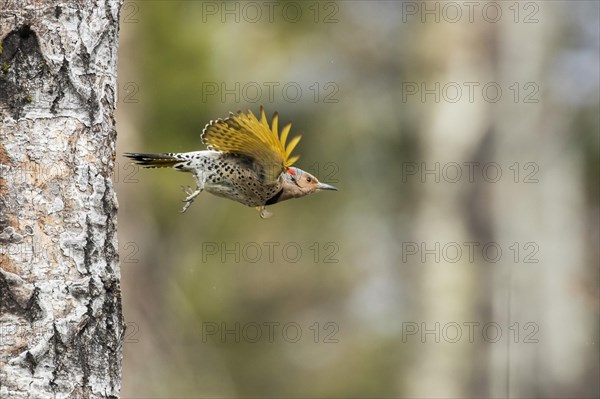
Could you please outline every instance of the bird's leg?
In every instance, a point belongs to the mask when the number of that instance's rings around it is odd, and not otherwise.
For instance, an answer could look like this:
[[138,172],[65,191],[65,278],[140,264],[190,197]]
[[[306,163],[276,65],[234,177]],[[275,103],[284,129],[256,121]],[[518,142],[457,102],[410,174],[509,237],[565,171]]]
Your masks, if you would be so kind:
[[194,177],[197,183],[196,191],[189,186],[181,186],[182,190],[188,195],[183,201],[185,203],[180,213],[184,213],[189,207],[198,195],[204,190],[205,177],[201,170],[200,172],[196,171],[194,174]]
[[183,192],[184,191],[188,196],[182,201],[185,202],[185,203],[180,213],[184,213],[189,207],[195,199],[203,190],[202,188],[198,187],[195,191],[189,186],[181,186]]
[[263,219],[267,219],[273,216],[273,213],[267,211],[266,206],[260,206],[255,208],[259,211],[260,217]]

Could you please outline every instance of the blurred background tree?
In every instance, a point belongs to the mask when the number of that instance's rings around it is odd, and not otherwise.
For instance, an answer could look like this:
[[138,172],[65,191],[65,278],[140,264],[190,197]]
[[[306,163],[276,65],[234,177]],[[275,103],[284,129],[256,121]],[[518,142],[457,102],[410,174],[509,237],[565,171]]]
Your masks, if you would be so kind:
[[[178,213],[183,195],[178,186],[192,183],[190,176],[167,170],[136,170],[122,157],[116,181],[120,200],[119,228],[123,276],[124,312],[129,328],[125,350],[123,397],[597,397],[600,393],[598,377],[598,273],[599,30],[598,2],[447,3],[419,2],[158,2],[127,2],[123,9],[120,55],[119,151],[169,152],[203,149],[199,136],[206,122],[240,109],[257,111],[261,104],[302,133],[299,166],[342,189],[274,207],[275,218],[263,222],[252,209],[203,194],[184,216]],[[303,336],[294,344],[280,332],[285,323],[298,323]],[[286,246],[303,250],[296,263],[281,250]],[[261,338],[253,344],[252,322],[263,326]],[[266,323],[279,323],[272,343],[268,340]],[[502,249],[500,257],[481,249]],[[274,245],[274,260],[268,258],[268,245]],[[235,331],[222,337],[222,325]],[[328,334],[338,342],[323,342]]]

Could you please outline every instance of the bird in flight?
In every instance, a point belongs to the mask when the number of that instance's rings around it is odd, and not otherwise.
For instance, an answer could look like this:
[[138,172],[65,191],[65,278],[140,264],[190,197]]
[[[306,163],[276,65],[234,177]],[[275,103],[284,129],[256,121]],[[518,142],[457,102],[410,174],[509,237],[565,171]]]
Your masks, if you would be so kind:
[[287,139],[291,128],[291,123],[285,124],[278,134],[278,114],[274,113],[270,127],[263,107],[260,108],[260,120],[251,111],[232,113],[227,118],[210,121],[203,130],[201,137],[203,143],[207,146],[208,150],[180,153],[124,153],[138,164],[147,168],[156,168],[169,167],[179,171],[193,173],[197,186],[195,190],[190,187],[181,187],[187,195],[181,212],[185,212],[200,193],[206,191],[214,195],[236,201],[251,207],[256,207],[262,218],[268,218],[272,215],[265,207],[290,199],[303,197],[321,190],[337,190],[336,187],[319,182],[316,177],[307,172],[292,166],[300,158],[291,154],[302,137],[296,136],[287,143]]

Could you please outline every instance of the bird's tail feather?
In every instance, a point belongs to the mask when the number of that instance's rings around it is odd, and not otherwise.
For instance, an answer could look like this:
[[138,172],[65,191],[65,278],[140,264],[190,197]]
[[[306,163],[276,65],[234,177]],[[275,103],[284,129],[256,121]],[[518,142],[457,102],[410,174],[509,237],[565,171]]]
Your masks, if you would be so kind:
[[135,161],[135,163],[143,167],[148,168],[152,168],[173,167],[184,160],[176,153],[126,153],[123,155]]

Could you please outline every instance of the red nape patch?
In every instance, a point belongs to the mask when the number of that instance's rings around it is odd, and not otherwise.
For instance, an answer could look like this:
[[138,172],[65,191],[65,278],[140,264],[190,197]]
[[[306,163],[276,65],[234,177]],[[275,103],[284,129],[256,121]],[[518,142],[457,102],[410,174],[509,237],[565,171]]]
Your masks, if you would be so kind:
[[289,168],[287,169],[287,173],[292,175],[296,175],[296,173],[293,169]]

